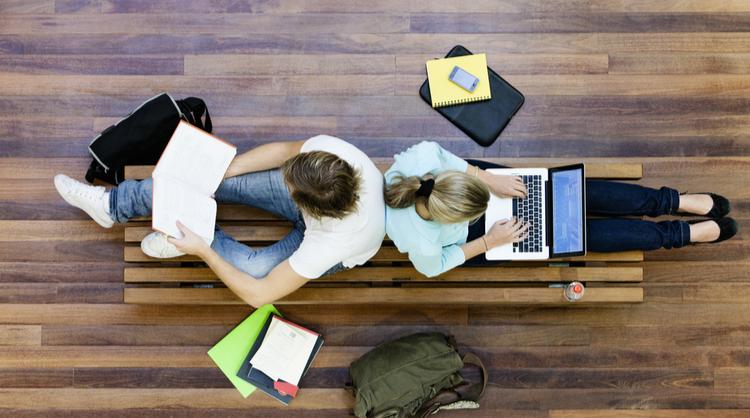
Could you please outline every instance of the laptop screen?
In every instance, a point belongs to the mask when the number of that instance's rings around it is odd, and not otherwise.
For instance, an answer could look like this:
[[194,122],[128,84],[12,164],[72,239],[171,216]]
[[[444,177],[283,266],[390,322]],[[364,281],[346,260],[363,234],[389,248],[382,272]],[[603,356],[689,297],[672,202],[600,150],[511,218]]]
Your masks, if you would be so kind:
[[555,254],[580,253],[585,252],[585,231],[584,182],[583,165],[571,167],[566,167],[559,170],[550,169],[553,201],[552,206],[553,233],[552,238],[552,248]]

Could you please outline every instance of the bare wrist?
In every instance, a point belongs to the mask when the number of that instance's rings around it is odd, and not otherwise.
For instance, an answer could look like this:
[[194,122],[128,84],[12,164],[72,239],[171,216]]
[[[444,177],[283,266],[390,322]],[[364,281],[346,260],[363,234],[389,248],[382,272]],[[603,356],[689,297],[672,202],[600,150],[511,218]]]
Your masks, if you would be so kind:
[[204,260],[205,261],[208,257],[212,251],[210,246],[206,245],[204,245],[199,248],[195,255]]
[[489,180],[488,176],[491,175],[490,173],[477,167],[476,170],[475,177],[481,181],[486,184],[489,184]]

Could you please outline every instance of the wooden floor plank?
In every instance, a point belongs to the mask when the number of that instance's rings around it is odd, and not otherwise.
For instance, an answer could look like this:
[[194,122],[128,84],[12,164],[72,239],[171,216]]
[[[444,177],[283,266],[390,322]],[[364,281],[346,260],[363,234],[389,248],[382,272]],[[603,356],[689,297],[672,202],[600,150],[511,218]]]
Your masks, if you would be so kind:
[[745,54],[636,54],[614,54],[609,57],[609,74],[745,74],[750,73],[749,56]]
[[171,368],[188,367],[212,367],[213,363],[206,353],[208,347],[203,346],[183,347],[160,346],[155,347],[114,346],[89,345],[87,346],[66,346],[54,347],[46,346],[22,349],[10,347],[5,347],[0,354],[0,368],[10,369],[19,368],[42,368],[46,369],[73,368],[124,367],[138,367],[142,368],[153,367]]
[[41,327],[34,325],[0,325],[0,346],[37,346],[41,344]]
[[[456,35],[447,33],[371,34],[317,34],[313,43],[309,38],[309,34],[265,33],[254,34],[250,37],[203,34],[124,34],[68,34],[63,37],[53,34],[18,34],[0,35],[0,51],[11,54],[76,54],[80,55],[111,54],[126,54],[130,51],[137,51],[141,54],[188,54],[221,53],[228,54],[271,53],[294,54],[300,53],[319,54],[343,53],[372,54],[407,54],[431,52],[438,55],[444,54],[456,44]],[[750,52],[749,32],[642,33],[625,32],[621,33],[539,33],[532,36],[523,33],[463,34],[460,38],[465,45],[482,45],[486,53],[633,53],[676,52],[699,53],[737,53]]]
[[11,283],[0,283],[0,303],[117,303],[122,301],[123,295],[123,283],[99,283],[95,282],[77,283]]
[[[58,409],[81,410],[93,408],[106,408],[114,411],[131,409],[136,405],[145,408],[214,408],[240,409],[257,408],[283,408],[287,411],[330,409],[334,407],[352,409],[354,398],[343,389],[310,389],[301,392],[296,401],[285,407],[270,397],[257,394],[246,400],[236,394],[235,389],[86,389],[64,388],[60,389],[8,389],[0,392],[0,401],[8,408],[39,409],[45,407]],[[566,391],[555,389],[534,390],[522,389],[503,389],[491,387],[487,390],[485,402],[489,410],[501,407],[507,409],[522,408],[524,403],[536,398],[545,399],[539,406],[546,409],[554,402],[560,402],[562,409],[568,409],[577,404],[581,395],[588,393],[588,405],[593,409],[606,407],[606,399],[614,396],[621,408],[631,409],[648,394],[649,390],[637,390],[626,392],[618,392],[614,389],[573,389]],[[706,390],[685,390],[673,389],[664,391],[652,397],[652,407],[667,409],[672,405],[690,399],[706,402],[706,406],[714,405],[731,397],[731,393],[712,393]],[[747,409],[747,402],[738,398],[732,405]],[[557,391],[557,396],[550,397],[552,391]]]
[[122,228],[105,229],[90,220],[70,221],[48,221],[0,220],[0,229],[3,233],[0,237],[0,242],[8,242],[19,241],[28,242],[61,241],[109,241],[122,239]]
[[[591,342],[592,346],[604,347],[616,344],[621,347],[627,347],[635,345],[652,346],[658,345],[664,347],[739,347],[746,346],[750,340],[750,331],[744,327],[733,325],[723,325],[701,326],[677,324],[662,328],[657,326],[650,325],[623,325],[612,327],[604,325],[596,326]],[[668,341],[664,341],[664,334],[666,327],[672,336]]]
[[229,76],[205,78],[186,76],[139,76],[79,75],[75,76],[61,75],[8,75],[0,74],[0,95],[35,95],[42,94],[55,95],[67,93],[105,95],[128,88],[131,92],[150,97],[164,90],[177,91],[189,91],[197,95],[251,89],[257,95],[285,95],[298,94],[325,95],[364,95],[393,94],[394,75],[327,75],[281,76],[276,77],[258,76],[233,77]]
[[19,283],[68,283],[85,282],[102,283],[121,283],[123,279],[123,269],[124,263],[106,262],[0,262],[0,283],[14,282]]
[[589,2],[591,11],[632,12],[730,12],[746,12],[750,11],[750,5],[743,1],[731,0],[720,0],[707,2],[702,0],[666,0],[658,2],[653,2],[646,0],[592,0]]
[[0,13],[11,13],[15,14],[28,13],[38,14],[47,13],[54,13],[55,9],[55,0],[9,0],[1,3],[0,6]]
[[308,75],[331,74],[393,74],[395,69],[395,56],[391,55],[356,54],[326,54],[311,56],[302,54],[292,55],[266,54],[236,54],[222,55],[209,54],[205,55],[186,55],[184,61],[185,75],[215,76],[224,75]]
[[410,18],[410,31],[416,33],[548,33],[591,32],[601,33],[634,32],[642,33],[657,32],[717,32],[721,31],[742,32],[747,28],[747,17],[740,13],[724,13],[720,12],[702,13],[698,12],[688,13],[661,12],[638,13],[611,13],[607,11],[599,11],[594,14],[590,14],[578,12],[574,13],[536,14],[494,13],[412,14]]
[[680,409],[657,409],[635,410],[609,410],[599,409],[597,410],[551,410],[549,416],[551,418],[642,418],[646,417],[651,418],[679,418],[687,416],[698,418],[737,418],[744,417],[750,414],[750,410],[746,409],[693,409],[688,412]]
[[[326,347],[331,347],[330,356],[324,367],[343,367],[348,364],[345,359],[338,361],[333,357],[345,352],[349,347],[376,346],[390,339],[416,332],[438,331],[455,336],[462,344],[484,349],[495,347],[570,346],[588,346],[591,340],[590,328],[583,326],[514,326],[494,325],[490,326],[440,325],[404,325],[382,324],[376,325],[378,333],[372,333],[362,327],[355,325],[331,324],[314,326],[314,331],[326,335]],[[42,344],[46,346],[168,346],[173,347],[210,346],[231,330],[231,326],[221,325],[182,326],[170,325],[109,325],[105,326],[89,325],[76,326],[56,325],[44,325]]]
[[[52,324],[85,325],[155,324],[174,325],[236,325],[253,311],[249,306],[142,306],[122,304],[96,304],[88,303],[66,304],[16,304],[6,303],[0,305],[0,323],[7,324],[40,325]],[[302,323],[351,325],[365,323],[430,324],[466,324],[468,320],[468,310],[466,306],[417,306],[407,307],[390,305],[374,304],[369,306],[346,307],[313,305],[287,306],[284,310],[285,316]]]
[[631,309],[616,307],[597,309],[574,309],[562,316],[559,309],[536,309],[532,308],[522,309],[505,309],[501,307],[470,307],[470,323],[478,324],[484,324],[508,320],[512,318],[518,321],[517,316],[523,314],[523,323],[530,324],[547,323],[551,322],[556,323],[560,322],[593,325],[600,325],[614,322],[631,325],[651,325],[666,318],[670,319],[669,325],[726,325],[737,324],[750,316],[735,305],[722,303],[693,303],[689,304],[659,303],[652,302],[644,304],[637,309]]
[[[17,408],[33,410],[37,409],[105,409],[114,411],[131,409],[135,406],[146,408],[228,408],[248,410],[248,408],[280,408],[284,406],[271,397],[259,393],[247,399],[237,395],[236,389],[183,389],[179,390],[161,389],[93,389],[65,388],[63,389],[6,389],[0,392],[0,403],[9,409]],[[349,409],[353,406],[353,397],[343,389],[309,389],[305,391],[301,391],[297,398],[284,410],[306,410],[327,409],[334,407]]]
[[[140,13],[118,14],[66,14],[40,15],[22,14],[7,16],[0,16],[0,34],[110,34],[114,33],[149,34],[172,33],[172,34],[211,33],[226,35],[266,34],[284,26],[286,33],[308,34],[313,33],[401,33],[409,31],[409,16],[394,14],[377,15],[368,13],[358,14],[321,13],[307,14],[250,14],[242,13],[220,14],[193,14],[180,12],[165,14]],[[133,19],[140,23],[136,26],[132,25]]]
[[750,381],[750,368],[717,368],[715,371],[715,386],[720,389],[732,389],[740,391],[746,390]]
[[63,388],[72,386],[74,379],[74,370],[67,368],[54,369],[38,368],[23,369],[19,368],[9,369],[0,369],[0,388]]
[[311,2],[303,0],[283,0],[267,3],[257,3],[250,1],[242,1],[224,2],[212,0],[194,0],[184,4],[178,0],[168,0],[155,3],[136,3],[113,0],[102,0],[102,12],[109,13],[154,12],[159,13],[170,12],[178,5],[183,5],[185,11],[196,13],[212,13],[249,12],[269,14],[278,13],[337,13],[341,12],[352,13],[399,13],[416,12],[427,10],[437,13],[472,12],[481,12],[492,10],[513,12],[530,11],[554,11],[562,5],[566,6],[567,10],[589,10],[588,0],[532,0],[523,2],[511,1],[479,0],[462,6],[448,0],[434,0],[428,3],[418,4],[396,0],[373,0],[366,4],[358,2]]
[[89,55],[81,56],[59,55],[16,55],[14,56],[6,56],[0,64],[0,73],[13,74],[109,74],[132,75],[183,75],[183,57],[177,56],[173,57],[163,56],[111,56]]

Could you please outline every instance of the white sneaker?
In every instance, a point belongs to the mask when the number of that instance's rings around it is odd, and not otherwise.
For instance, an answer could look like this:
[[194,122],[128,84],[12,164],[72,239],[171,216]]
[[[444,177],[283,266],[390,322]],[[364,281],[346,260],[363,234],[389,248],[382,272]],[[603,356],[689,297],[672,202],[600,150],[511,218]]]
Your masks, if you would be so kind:
[[108,212],[109,204],[109,194],[103,186],[92,186],[75,180],[63,174],[59,174],[54,177],[54,184],[58,192],[67,203],[84,211],[95,221],[101,226],[105,228],[110,228],[114,223],[114,221]]
[[179,250],[167,240],[167,236],[165,234],[158,232],[153,232],[144,238],[141,242],[141,250],[147,255],[154,258],[171,258],[181,256],[186,254]]

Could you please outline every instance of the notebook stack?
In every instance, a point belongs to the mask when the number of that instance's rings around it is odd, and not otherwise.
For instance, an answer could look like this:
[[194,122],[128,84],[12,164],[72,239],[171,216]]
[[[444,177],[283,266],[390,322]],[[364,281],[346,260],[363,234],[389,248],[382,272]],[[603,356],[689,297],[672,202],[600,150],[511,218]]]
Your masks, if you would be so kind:
[[322,337],[316,333],[286,320],[277,315],[272,314],[265,323],[238,372],[237,376],[258,388],[286,405],[297,395],[300,380],[305,375],[324,342]]
[[209,355],[245,398],[257,388],[286,405],[297,396],[300,379],[306,374],[323,343],[323,339],[319,334],[283,319],[273,305],[265,305],[257,310],[228,334],[208,352]]

